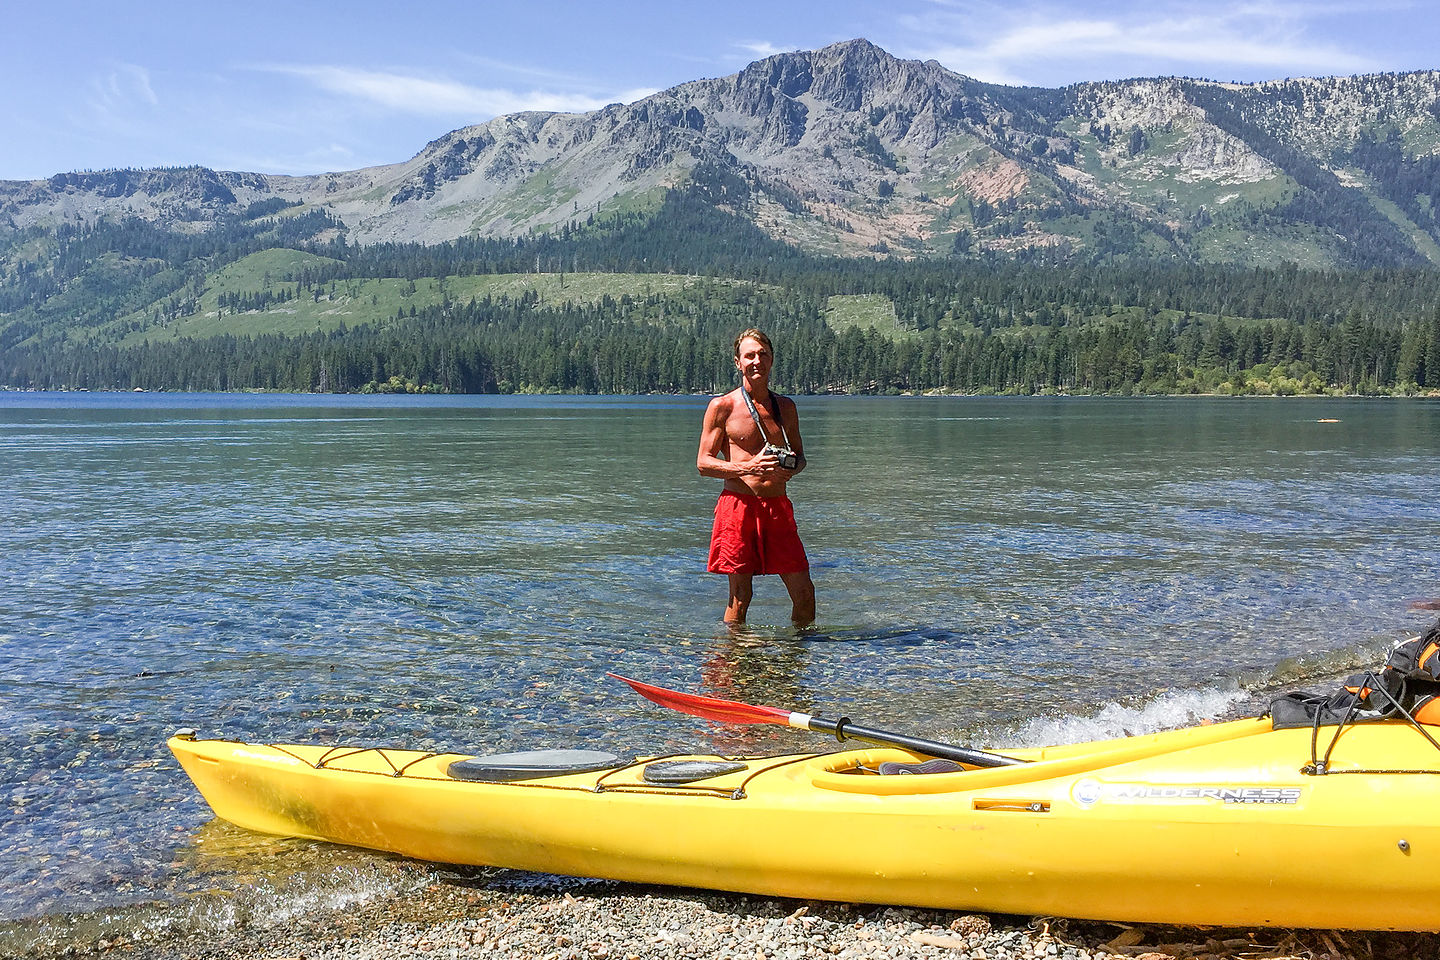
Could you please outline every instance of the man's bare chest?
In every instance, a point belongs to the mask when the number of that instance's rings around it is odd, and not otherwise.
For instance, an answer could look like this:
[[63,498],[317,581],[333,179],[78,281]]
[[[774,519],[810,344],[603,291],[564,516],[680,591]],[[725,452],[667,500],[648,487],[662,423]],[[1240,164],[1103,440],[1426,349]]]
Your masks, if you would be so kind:
[[763,412],[759,411],[764,428],[764,433],[742,403],[726,420],[726,435],[730,442],[750,452],[757,452],[767,442],[772,442],[781,435],[779,428],[767,411]]

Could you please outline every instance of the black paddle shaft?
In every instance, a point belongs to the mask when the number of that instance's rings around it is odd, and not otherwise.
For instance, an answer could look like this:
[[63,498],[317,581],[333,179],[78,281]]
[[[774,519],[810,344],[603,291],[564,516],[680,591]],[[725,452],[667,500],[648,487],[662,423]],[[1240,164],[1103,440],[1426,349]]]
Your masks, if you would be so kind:
[[897,747],[930,756],[983,767],[995,767],[1022,764],[1026,762],[1020,759],[935,741],[854,725],[845,716],[836,721],[811,716],[808,725],[811,730],[833,734],[839,741],[858,740],[882,746]]

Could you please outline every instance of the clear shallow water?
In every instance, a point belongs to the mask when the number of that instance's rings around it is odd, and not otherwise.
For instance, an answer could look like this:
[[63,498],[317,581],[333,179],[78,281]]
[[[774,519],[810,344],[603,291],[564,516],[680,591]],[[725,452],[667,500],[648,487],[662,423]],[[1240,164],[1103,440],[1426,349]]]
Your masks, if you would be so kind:
[[[201,892],[282,888],[339,902],[404,878],[385,857],[250,835],[216,823],[162,745],[176,727],[257,740],[352,741],[482,751],[570,745],[629,751],[823,749],[824,740],[772,728],[722,729],[654,707],[603,676],[607,669],[685,689],[851,716],[881,726],[972,740],[1062,740],[1165,726],[1247,705],[1276,683],[1311,679],[1427,623],[1406,604],[1440,594],[1440,404],[1348,400],[798,399],[811,466],[792,488],[820,595],[818,629],[795,637],[779,580],[761,580],[749,630],[733,635],[719,625],[725,585],[702,570],[716,483],[696,477],[693,462],[704,398],[410,398],[0,394],[0,920],[151,903],[194,903]],[[186,922],[234,922],[235,911],[193,906]]]

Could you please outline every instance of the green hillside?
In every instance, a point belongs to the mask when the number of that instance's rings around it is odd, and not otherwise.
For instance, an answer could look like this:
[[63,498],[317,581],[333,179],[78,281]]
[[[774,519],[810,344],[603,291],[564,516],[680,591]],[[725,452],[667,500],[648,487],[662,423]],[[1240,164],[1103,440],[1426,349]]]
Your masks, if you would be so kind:
[[[672,193],[659,215],[626,214],[523,240],[469,238],[445,244],[348,245],[330,217],[312,216],[235,220],[209,235],[167,230],[132,219],[0,237],[0,387],[75,389],[505,392],[714,392],[734,382],[728,347],[737,330],[756,325],[777,337],[777,375],[791,393],[1233,393],[1357,392],[1414,394],[1440,388],[1440,272],[1390,269],[1341,272],[1263,265],[1266,249],[1245,226],[1256,210],[1224,207],[1204,229],[1236,252],[1253,244],[1255,269],[1131,259],[1086,264],[1062,259],[949,258],[942,261],[809,257],[691,194]],[[1120,216],[1076,214],[1072,220],[1115,242],[1167,243],[1163,234],[1129,235],[1138,227]]]
[[[753,286],[745,281],[716,280],[690,275],[592,272],[464,275],[410,279],[394,278],[345,278],[313,283],[304,281],[305,272],[340,265],[338,260],[294,250],[274,249],[254,253],[207,276],[192,309],[178,315],[165,317],[163,304],[152,304],[119,320],[122,327],[146,324],[120,339],[122,346],[220,336],[300,335],[396,321],[453,303],[528,296],[537,306],[556,307],[568,304],[596,304],[607,298],[618,300],[672,299],[702,286],[715,284]],[[247,302],[266,301],[260,306],[247,306]]]
[[839,333],[851,327],[863,330],[872,330],[892,339],[909,337],[914,334],[914,330],[901,327],[898,320],[894,302],[889,297],[875,294],[860,294],[856,295],[835,295],[827,299],[824,317],[827,324]]

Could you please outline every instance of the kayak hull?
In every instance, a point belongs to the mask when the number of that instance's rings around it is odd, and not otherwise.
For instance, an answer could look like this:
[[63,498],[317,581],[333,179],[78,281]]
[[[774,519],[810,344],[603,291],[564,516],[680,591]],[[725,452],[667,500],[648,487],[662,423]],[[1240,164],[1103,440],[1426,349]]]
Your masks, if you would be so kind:
[[1429,813],[1440,794],[1440,777],[1428,772],[1363,773],[1360,769],[1432,770],[1440,755],[1415,729],[1399,724],[1361,724],[1343,731],[1324,777],[1301,772],[1311,756],[1310,730],[1271,731],[1268,721],[1248,720],[1115,741],[1011,751],[1024,765],[915,776],[867,774],[885,760],[914,760],[903,751],[877,749],[745,759],[745,769],[684,785],[653,784],[644,779],[649,759],[605,770],[500,783],[455,779],[447,771],[466,756],[401,750],[253,744],[176,735],[168,744],[218,817],[269,834],[325,840],[427,860],[802,898],[1140,922],[1409,930],[1440,930],[1440,828]]

